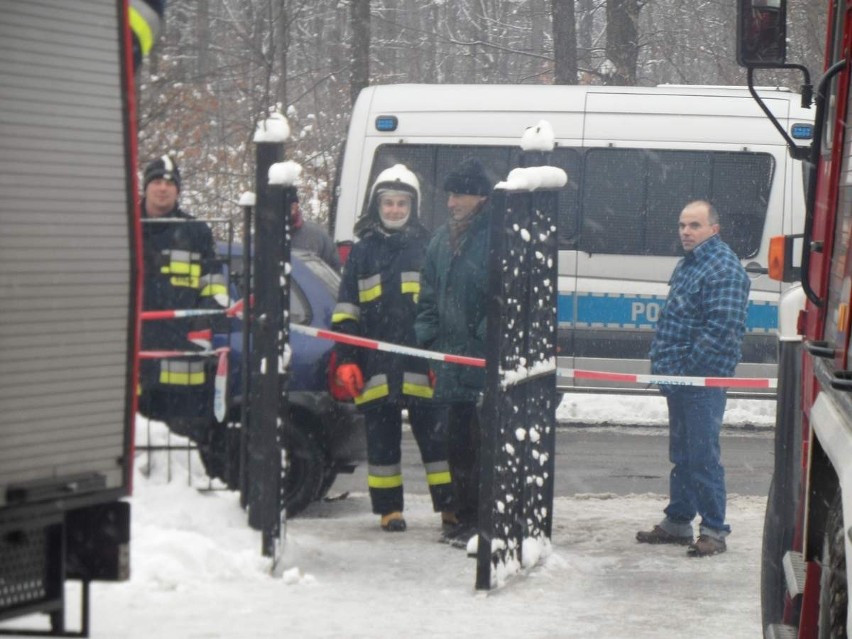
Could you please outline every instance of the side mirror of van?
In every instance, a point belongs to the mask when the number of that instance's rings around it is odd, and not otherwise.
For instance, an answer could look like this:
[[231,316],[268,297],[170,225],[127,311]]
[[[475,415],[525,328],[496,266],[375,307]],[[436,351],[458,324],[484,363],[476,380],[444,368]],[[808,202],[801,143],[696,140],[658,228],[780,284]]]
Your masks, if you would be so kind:
[[787,0],[737,0],[738,9],[737,18],[737,47],[736,54],[738,64],[745,67],[776,67],[786,64],[786,8]]

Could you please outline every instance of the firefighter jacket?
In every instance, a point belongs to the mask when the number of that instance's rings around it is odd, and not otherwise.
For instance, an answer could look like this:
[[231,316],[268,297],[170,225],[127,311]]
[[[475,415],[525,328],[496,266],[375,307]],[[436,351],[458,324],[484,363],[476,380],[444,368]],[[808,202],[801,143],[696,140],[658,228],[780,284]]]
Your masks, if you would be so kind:
[[[448,224],[439,228],[429,244],[421,276],[421,291],[415,328],[418,344],[434,351],[473,357],[484,357],[486,328],[486,306],[488,279],[488,248],[489,218],[487,207],[479,212],[461,239],[455,251],[451,248]],[[485,368],[440,363],[432,366],[436,374],[435,400],[450,403],[475,401],[484,387],[485,379]]]
[[[143,222],[143,309],[148,310],[179,310],[201,308],[216,308],[228,303],[227,289],[215,256],[212,234],[207,224],[176,208],[173,212],[162,218]],[[143,390],[164,386],[174,389],[203,385],[206,379],[204,358],[164,358],[155,360],[143,360],[141,364],[141,381]],[[142,350],[198,350],[202,348],[190,340],[190,332],[212,327],[209,320],[175,319],[142,322]]]
[[[338,298],[332,321],[335,330],[362,337],[408,346],[415,346],[414,322],[420,287],[420,271],[429,234],[416,220],[412,220],[403,229],[393,232],[383,230],[378,224],[366,230],[354,246],[344,267]],[[338,364],[356,363],[362,371],[365,385],[361,395],[354,399],[357,406],[364,408],[386,402],[406,400],[432,399],[432,389],[429,382],[429,363],[425,359],[388,352],[338,344],[335,346]]]
[[149,54],[158,37],[163,25],[164,5],[164,0],[130,0],[128,8],[128,22],[131,30],[134,68],[138,68],[143,58]]

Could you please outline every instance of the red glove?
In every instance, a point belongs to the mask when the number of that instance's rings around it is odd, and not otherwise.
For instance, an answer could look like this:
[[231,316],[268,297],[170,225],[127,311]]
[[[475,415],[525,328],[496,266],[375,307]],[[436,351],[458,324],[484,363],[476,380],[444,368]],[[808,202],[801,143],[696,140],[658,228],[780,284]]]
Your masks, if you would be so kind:
[[436,385],[436,375],[434,371],[430,368],[428,372],[428,376],[430,385],[432,389],[434,389]]
[[335,384],[342,388],[353,399],[361,394],[364,385],[362,372],[357,364],[342,364],[335,370]]

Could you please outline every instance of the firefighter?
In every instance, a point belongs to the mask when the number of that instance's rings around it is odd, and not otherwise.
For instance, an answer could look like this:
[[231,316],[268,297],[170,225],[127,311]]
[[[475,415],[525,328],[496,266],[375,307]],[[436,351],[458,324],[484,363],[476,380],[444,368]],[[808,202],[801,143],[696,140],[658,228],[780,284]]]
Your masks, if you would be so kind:
[[[143,254],[144,260],[143,309],[148,310],[174,310],[221,307],[228,304],[227,290],[215,257],[212,233],[208,225],[183,211],[178,204],[182,176],[174,159],[165,155],[148,163],[144,173],[144,195],[141,206],[143,222]],[[204,440],[212,413],[212,364],[209,359],[199,357],[143,360],[140,365],[140,412],[148,417],[166,422],[175,432],[198,441]],[[202,329],[211,327],[210,322],[187,319],[143,322],[142,331],[142,350],[200,350],[210,344],[194,342],[191,338]]]
[[[428,361],[411,356],[338,344],[336,348],[337,366],[334,378],[339,390],[353,399],[365,416],[368,454],[368,484],[373,513],[380,515],[380,527],[387,532],[402,532],[407,528],[403,513],[403,480],[401,472],[401,442],[402,410],[407,408],[412,430],[420,450],[435,512],[452,512],[451,480],[447,461],[444,411],[432,404],[433,389]],[[356,228],[358,238],[345,265],[332,321],[335,330],[361,337],[410,346],[415,344],[414,322],[420,287],[420,271],[429,235],[418,219],[420,191],[418,178],[405,165],[397,164],[379,174],[372,188],[368,207]]]
[[133,53],[134,69],[138,69],[144,57],[149,54],[160,33],[164,18],[165,0],[131,0],[128,9],[128,22],[131,30]]

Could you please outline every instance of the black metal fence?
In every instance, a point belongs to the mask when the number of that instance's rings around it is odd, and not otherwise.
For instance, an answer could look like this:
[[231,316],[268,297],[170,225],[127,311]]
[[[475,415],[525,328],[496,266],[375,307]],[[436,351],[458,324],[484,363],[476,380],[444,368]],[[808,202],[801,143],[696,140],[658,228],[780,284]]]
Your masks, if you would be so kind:
[[241,379],[239,391],[230,382],[224,395],[232,401],[221,422],[214,417],[212,388],[202,407],[193,407],[196,429],[182,429],[175,427],[179,422],[166,417],[169,428],[165,435],[152,432],[150,421],[136,449],[148,453],[148,464],[153,466],[165,461],[170,480],[174,455],[186,455],[185,462],[176,463],[176,468],[187,467],[189,483],[193,481],[192,458],[195,451],[200,454],[208,479],[198,489],[211,490],[221,486],[228,489],[239,489],[241,504],[247,511],[249,525],[262,533],[262,554],[278,560],[285,532],[283,441],[290,424],[288,400],[288,367],[290,275],[288,267],[290,260],[290,202],[295,198],[295,187],[269,184],[269,168],[283,159],[283,144],[279,142],[258,142],[256,154],[256,189],[254,202],[243,204],[242,237],[242,256],[232,254],[234,236],[233,223],[223,220],[209,222],[218,237],[227,236],[226,251],[219,250],[220,269],[229,275],[228,288],[245,302],[241,319],[228,317],[222,336],[227,342],[214,346],[238,348],[242,358],[232,358],[230,375],[238,366]]
[[289,342],[290,249],[289,238],[290,226],[289,203],[294,200],[295,187],[269,184],[269,172],[272,165],[283,160],[283,143],[258,142],[256,158],[256,202],[253,241],[246,239],[245,244],[254,246],[253,270],[248,281],[251,293],[245,299],[254,299],[249,329],[251,345],[248,351],[248,402],[244,404],[246,431],[246,480],[242,490],[247,497],[249,525],[263,533],[262,555],[275,558],[279,556],[286,528],[283,492],[282,435],[289,426],[288,393],[288,358],[286,352]]
[[556,190],[512,191],[496,189],[492,197],[490,246],[486,384],[481,419],[482,424],[479,532],[476,589],[489,589],[520,568],[535,564],[543,547],[549,543],[552,521],[556,394],[556,305],[557,283]]

